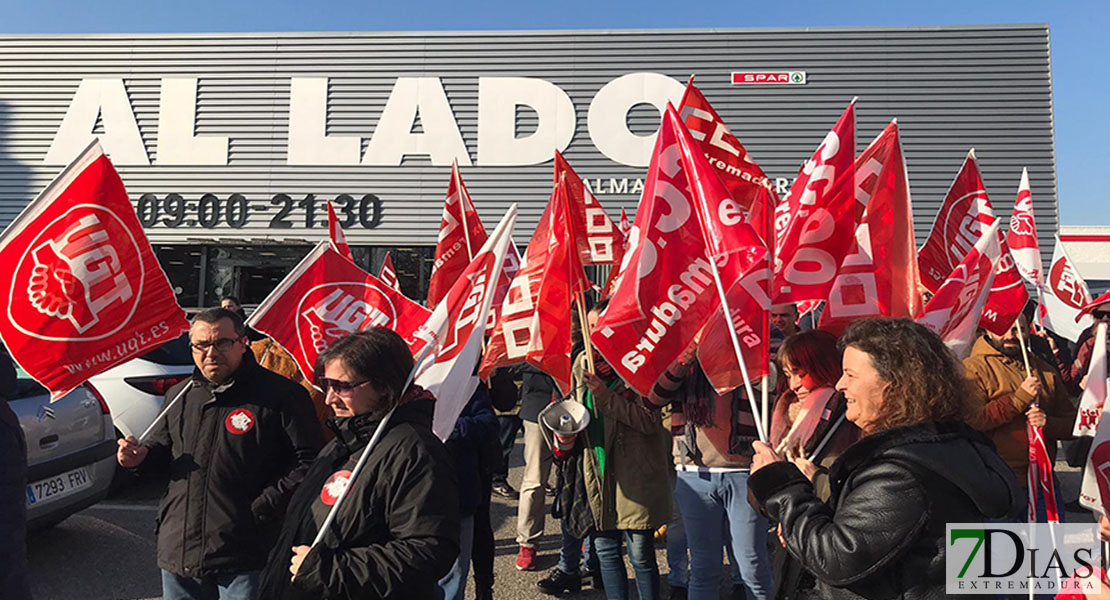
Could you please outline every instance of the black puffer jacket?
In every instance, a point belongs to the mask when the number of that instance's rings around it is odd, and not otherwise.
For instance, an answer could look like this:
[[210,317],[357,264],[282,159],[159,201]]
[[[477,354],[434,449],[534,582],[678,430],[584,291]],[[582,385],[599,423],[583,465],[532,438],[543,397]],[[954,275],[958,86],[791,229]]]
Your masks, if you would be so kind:
[[792,463],[775,463],[758,471],[748,479],[752,496],[770,518],[782,524],[787,550],[817,581],[779,581],[779,598],[940,598],[945,596],[945,523],[976,522],[1015,515],[1026,502],[1015,477],[986,437],[962,424],[931,423],[897,428],[863,438],[846,450],[830,470],[831,497],[826,504],[814,496],[812,485]]
[[[259,597],[268,600],[434,598],[436,582],[451,568],[459,552],[459,496],[453,461],[431,429],[435,398],[418,386],[406,395],[368,459],[360,476],[351,484],[348,478],[379,422],[363,416],[331,420],[336,437],[325,446],[291,502],[281,533],[262,575]],[[290,583],[289,565],[293,546],[311,545],[333,503],[340,486],[351,485],[327,536],[306,555],[295,581]]]
[[[144,472],[169,472],[170,481],[159,511],[158,567],[171,572],[192,577],[260,570],[280,527],[280,516],[322,444],[322,431],[305,388],[257,365],[248,351],[229,386],[217,390],[196,371],[189,391],[157,425],[145,443],[151,450],[139,469]],[[173,399],[187,382],[182,382],[166,392],[167,402]]]

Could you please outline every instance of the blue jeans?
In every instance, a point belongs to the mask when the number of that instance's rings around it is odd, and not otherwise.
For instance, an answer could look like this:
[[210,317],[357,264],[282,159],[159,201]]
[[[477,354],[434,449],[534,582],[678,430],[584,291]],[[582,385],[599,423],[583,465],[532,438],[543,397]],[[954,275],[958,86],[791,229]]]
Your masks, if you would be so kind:
[[468,577],[474,533],[474,515],[467,515],[460,518],[460,552],[450,571],[437,582],[437,600],[463,600],[465,595],[466,583]]
[[561,546],[558,567],[563,573],[574,575],[580,572],[580,564],[583,558],[583,550],[585,550],[585,568],[590,571],[597,572],[600,567],[596,549],[590,536],[583,539],[573,537],[563,528],[561,535]]
[[183,576],[162,569],[163,600],[255,600],[258,590],[259,572],[216,575],[198,578]]
[[768,521],[753,510],[747,501],[747,486],[748,472],[717,473],[678,472],[674,497],[679,506],[688,536],[691,560],[688,597],[692,600],[717,599],[721,566],[721,548],[726,539],[726,531],[721,520],[727,522],[727,532],[731,537],[731,544],[749,599],[768,600],[772,597],[773,585],[767,545]]
[[[669,570],[667,578],[670,587],[688,588],[689,579],[689,564],[688,545],[685,528],[677,501],[672,504],[672,516],[667,528],[666,539],[666,558]],[[725,544],[733,586],[744,585],[730,539]],[[722,529],[727,529],[727,520],[722,523]]]
[[653,530],[625,530],[600,532],[593,534],[594,544],[600,564],[601,575],[607,599],[612,600],[626,600],[628,596],[627,574],[621,552],[621,536],[625,539],[629,560],[632,565],[639,594],[640,600],[655,600],[659,598],[660,580],[653,544]]

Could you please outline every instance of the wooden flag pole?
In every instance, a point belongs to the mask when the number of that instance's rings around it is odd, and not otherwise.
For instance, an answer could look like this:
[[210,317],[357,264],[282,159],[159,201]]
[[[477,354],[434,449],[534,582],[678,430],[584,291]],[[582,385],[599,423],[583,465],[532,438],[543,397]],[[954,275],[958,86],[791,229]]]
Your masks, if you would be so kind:
[[584,351],[586,355],[588,373],[596,374],[595,363],[592,350],[592,344],[590,340],[590,333],[583,291],[580,289],[576,292],[574,301],[576,306],[576,311],[578,315],[584,346]]
[[1019,341],[1021,348],[1024,364],[1026,376],[1027,378],[1032,376],[1031,368],[1028,353],[1026,346],[1026,339],[1021,326],[1019,317],[1017,325],[1017,329]]

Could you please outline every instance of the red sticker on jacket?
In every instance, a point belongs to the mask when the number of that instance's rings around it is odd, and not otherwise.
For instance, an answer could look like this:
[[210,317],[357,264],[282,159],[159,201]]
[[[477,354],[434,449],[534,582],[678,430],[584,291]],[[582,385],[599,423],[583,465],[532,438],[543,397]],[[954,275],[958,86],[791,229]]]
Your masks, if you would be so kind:
[[255,423],[255,417],[251,411],[242,408],[234,410],[230,413],[225,421],[225,426],[228,432],[234,435],[242,435],[250,431],[253,427]]
[[332,474],[322,487],[320,497],[321,502],[326,505],[332,506],[344,492],[349,484],[350,478],[352,474],[350,470],[342,470]]

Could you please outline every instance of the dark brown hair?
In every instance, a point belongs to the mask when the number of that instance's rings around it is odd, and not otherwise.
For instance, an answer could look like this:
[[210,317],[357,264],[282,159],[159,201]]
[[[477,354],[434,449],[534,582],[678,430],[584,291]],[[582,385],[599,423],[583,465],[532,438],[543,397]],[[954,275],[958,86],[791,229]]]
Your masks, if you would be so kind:
[[869,355],[872,365],[885,384],[881,414],[874,428],[879,431],[901,426],[927,422],[964,421],[967,414],[968,393],[962,367],[950,350],[934,332],[908,319],[865,319],[850,324],[838,343],[841,350],[851,347]]
[[333,360],[339,359],[350,370],[369,381],[373,388],[384,396],[391,402],[400,398],[407,379],[414,366],[414,359],[408,346],[396,332],[382,327],[374,327],[367,330],[354,333],[338,340],[318,355],[314,368],[314,378],[318,379],[323,376],[326,365]]
[[831,333],[820,330],[808,330],[789,336],[781,344],[777,357],[780,367],[787,368],[796,373],[802,371],[810,375],[817,387],[834,387],[842,374],[841,352],[837,345],[837,338]]

